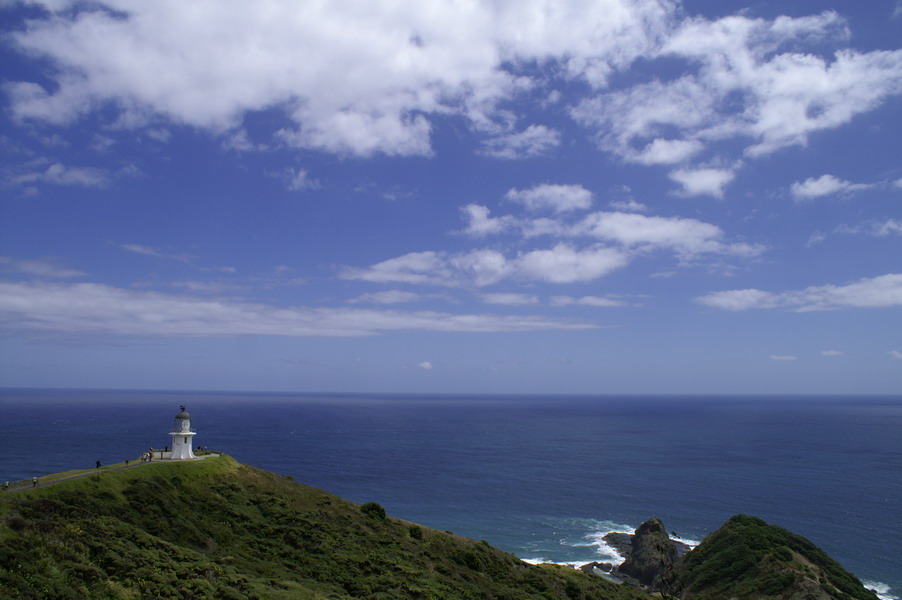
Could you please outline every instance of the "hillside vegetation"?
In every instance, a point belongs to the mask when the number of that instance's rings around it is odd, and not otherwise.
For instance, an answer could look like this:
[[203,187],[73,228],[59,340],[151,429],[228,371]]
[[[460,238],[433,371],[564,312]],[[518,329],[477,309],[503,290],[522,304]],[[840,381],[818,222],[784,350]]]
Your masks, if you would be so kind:
[[681,589],[684,599],[712,600],[730,598],[738,600],[770,598],[779,598],[783,600],[876,600],[877,596],[826,554],[805,538],[777,526],[769,525],[761,519],[744,515],[738,515],[733,517],[721,528],[709,536],[694,550],[686,555],[679,568]]
[[362,507],[329,494],[222,456],[201,461],[147,464],[121,471],[107,471],[46,487],[0,495],[0,598],[104,599],[109,598],[200,599],[337,599],[350,598],[393,599],[547,599],[624,600],[649,598],[642,593],[566,567],[529,565],[489,545],[386,516],[383,507],[371,502]]

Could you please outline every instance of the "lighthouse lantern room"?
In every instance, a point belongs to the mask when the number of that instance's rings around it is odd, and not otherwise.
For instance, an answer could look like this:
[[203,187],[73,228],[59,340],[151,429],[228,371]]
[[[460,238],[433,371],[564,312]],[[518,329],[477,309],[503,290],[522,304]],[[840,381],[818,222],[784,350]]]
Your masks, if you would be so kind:
[[176,416],[174,430],[168,435],[172,436],[172,447],[171,460],[184,460],[196,458],[192,450],[192,440],[196,433],[191,428],[190,414],[186,410],[186,406],[180,406],[181,411]]

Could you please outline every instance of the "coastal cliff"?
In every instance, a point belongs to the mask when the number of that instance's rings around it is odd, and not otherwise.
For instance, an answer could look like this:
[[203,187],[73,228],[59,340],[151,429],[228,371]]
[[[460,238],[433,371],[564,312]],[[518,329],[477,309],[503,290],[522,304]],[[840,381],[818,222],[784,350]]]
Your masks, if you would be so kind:
[[150,463],[123,470],[103,470],[43,487],[0,494],[0,597],[45,599],[119,598],[200,599],[384,599],[637,600],[661,597],[697,599],[872,600],[877,597],[805,539],[752,517],[736,516],[682,559],[659,520],[653,518],[628,537],[631,555],[614,572],[637,585],[614,584],[596,575],[560,565],[530,565],[481,541],[476,541],[387,516],[385,510],[374,501],[359,505],[275,474],[238,463],[225,455],[201,461]]

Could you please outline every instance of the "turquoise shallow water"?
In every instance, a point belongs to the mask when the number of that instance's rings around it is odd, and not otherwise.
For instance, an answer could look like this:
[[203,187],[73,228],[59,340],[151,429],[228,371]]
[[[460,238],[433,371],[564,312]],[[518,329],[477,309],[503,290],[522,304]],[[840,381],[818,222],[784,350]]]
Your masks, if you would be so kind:
[[179,404],[187,404],[197,431],[196,444],[224,450],[242,461],[283,474],[359,502],[379,501],[390,514],[490,542],[527,559],[574,563],[618,559],[600,540],[603,532],[633,528],[653,515],[686,540],[699,540],[735,513],[753,514],[804,535],[890,599],[902,591],[902,561],[898,545],[902,532],[902,397],[665,397],[298,395],[177,392],[3,391],[0,395],[0,478],[13,480],[137,456],[150,446],[163,447]]

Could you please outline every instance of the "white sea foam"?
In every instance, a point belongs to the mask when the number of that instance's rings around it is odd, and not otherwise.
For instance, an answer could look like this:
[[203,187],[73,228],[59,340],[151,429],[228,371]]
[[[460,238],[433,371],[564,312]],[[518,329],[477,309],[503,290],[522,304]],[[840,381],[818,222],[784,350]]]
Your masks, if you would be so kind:
[[701,543],[701,541],[688,538],[678,537],[671,536],[671,539],[683,543],[690,547],[690,549],[693,549]]
[[865,587],[875,592],[880,599],[881,600],[900,600],[899,596],[886,584],[878,582],[863,580],[862,582]]
[[[624,533],[631,534],[635,531],[634,527],[621,525],[608,522],[602,522],[601,527],[585,536],[587,544],[573,544],[577,546],[584,545],[595,547],[595,554],[602,556],[602,562],[608,562],[615,565],[621,564],[625,558],[614,548],[608,544],[604,537],[611,533]],[[695,548],[700,542],[694,539],[677,537],[671,537],[671,539],[678,541],[690,547],[690,549]]]
[[535,565],[544,564],[553,564],[565,566],[569,566],[574,568],[578,568],[584,564],[587,564],[583,561],[569,562],[562,562],[552,561],[542,558],[539,557],[535,558],[526,558],[520,559],[524,562]]
[[610,533],[619,532],[623,530],[620,528],[607,531],[597,531],[586,535],[585,538],[589,543],[581,545],[593,547],[596,555],[599,555],[595,559],[615,565],[619,565],[624,561],[625,557],[618,552],[615,548],[611,546],[605,541],[604,536]]

